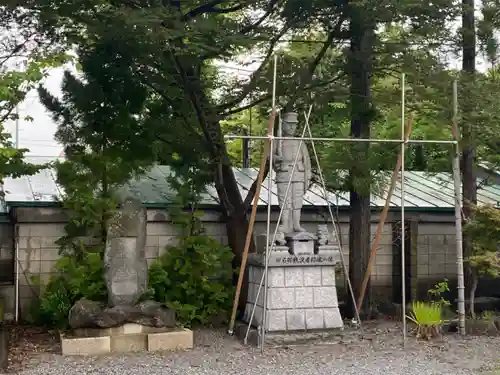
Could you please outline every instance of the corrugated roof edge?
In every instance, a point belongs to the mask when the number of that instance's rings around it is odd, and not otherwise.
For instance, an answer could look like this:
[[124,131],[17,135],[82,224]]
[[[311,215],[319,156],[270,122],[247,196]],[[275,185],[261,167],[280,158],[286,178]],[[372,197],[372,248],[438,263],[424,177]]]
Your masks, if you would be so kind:
[[[9,202],[7,207],[14,208],[18,207],[35,208],[61,208],[61,202],[39,201],[32,201],[30,202]],[[423,212],[446,213],[454,212],[454,207],[405,207],[405,212]],[[152,209],[166,209],[169,205],[166,203],[154,203],[144,202],[144,207]],[[213,204],[198,205],[200,210],[218,210],[218,205]],[[304,206],[303,211],[307,212],[316,211],[324,206]],[[351,206],[343,205],[337,207],[341,211],[346,211],[350,209]],[[264,212],[268,210],[266,205],[258,205],[258,211]],[[371,211],[381,211],[383,207],[375,207],[371,206]],[[391,207],[388,211],[395,212],[400,211],[399,207]],[[275,210],[279,209],[278,205],[273,205],[271,209]],[[334,204],[332,207],[336,207]]]

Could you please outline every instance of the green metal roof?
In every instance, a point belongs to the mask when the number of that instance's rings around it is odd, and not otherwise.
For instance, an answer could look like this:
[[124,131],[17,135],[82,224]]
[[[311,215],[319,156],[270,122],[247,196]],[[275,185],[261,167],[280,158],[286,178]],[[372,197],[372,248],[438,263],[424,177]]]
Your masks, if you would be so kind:
[[[423,172],[405,171],[405,207],[414,210],[443,210],[453,209],[454,190],[451,175],[447,173],[430,174]],[[15,179],[6,179],[4,185],[5,199],[8,206],[57,206],[64,189],[57,185],[54,170],[46,169],[33,176],[26,176]],[[137,197],[146,205],[150,207],[162,207],[171,203],[175,193],[167,183],[167,178],[170,174],[170,168],[166,166],[155,166],[144,176],[139,179],[132,180],[123,187],[124,192]],[[234,171],[241,194],[245,196],[253,182],[257,178],[258,170],[254,168],[243,169],[235,167]],[[478,203],[483,204],[491,204],[500,205],[500,185],[485,185],[478,192]],[[327,206],[327,201],[323,198],[322,187],[314,184],[304,197],[304,206]],[[328,204],[349,208],[349,194],[345,192],[338,193],[328,192]],[[217,204],[217,195],[214,186],[208,186],[201,203],[208,206]],[[373,208],[382,207],[385,203],[386,192],[372,195],[371,203]],[[401,188],[398,180],[392,199],[391,207],[399,207],[401,202]],[[258,205],[267,205],[268,199],[268,178],[263,184]],[[271,205],[278,205],[275,182],[271,186]],[[482,182],[481,177],[477,183]]]

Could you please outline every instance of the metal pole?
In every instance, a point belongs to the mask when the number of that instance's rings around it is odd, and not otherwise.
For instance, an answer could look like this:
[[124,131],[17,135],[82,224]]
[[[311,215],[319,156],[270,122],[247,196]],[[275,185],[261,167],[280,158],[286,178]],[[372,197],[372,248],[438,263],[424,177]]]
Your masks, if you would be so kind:
[[19,261],[20,263],[19,254],[19,226],[17,223],[14,228],[15,238],[15,294],[15,322],[17,323],[19,320],[19,299],[20,279],[20,266]]
[[459,152],[458,112],[458,97],[457,80],[453,80],[453,108],[452,131],[454,139],[457,142],[454,148],[453,163],[452,167],[453,171],[455,198],[455,214],[456,236],[457,275],[458,310],[459,322],[459,331],[461,335],[465,335],[465,295],[464,276],[463,253],[461,202],[461,184]]
[[[249,139],[248,146],[248,162],[250,168],[251,166],[252,152],[251,148],[252,144],[251,139]],[[248,135],[252,136],[252,124],[253,126],[252,119],[252,108],[250,108],[249,111],[249,131]]]
[[[272,201],[271,203],[272,195],[272,174],[273,152],[274,143],[271,137],[270,144],[269,161],[270,165],[268,177],[268,204],[267,217],[266,240],[266,260],[264,272],[264,285],[263,312],[262,327],[261,344],[260,346],[262,354],[264,351],[265,337],[267,330],[267,303],[268,281],[268,262],[267,260],[270,254],[269,240],[271,229],[271,215]],[[259,293],[256,297],[255,304],[258,301]]]
[[401,168],[401,221],[401,267],[402,297],[402,311],[403,333],[403,345],[405,345],[407,333],[406,314],[406,289],[405,248],[405,188],[405,148],[406,144],[405,117],[405,73],[402,73],[401,78],[401,137],[403,142],[401,144],[401,161],[402,159]]
[[[272,171],[274,148],[273,138],[271,136],[269,140],[270,145],[269,150],[269,159],[268,188],[268,204],[267,217],[266,240],[266,260],[269,256],[269,242],[271,223],[271,213],[272,205],[271,201],[272,197]],[[264,272],[264,295],[263,308],[262,331],[260,347],[262,353],[264,352],[265,338],[267,330],[267,302],[268,280],[268,262],[266,261]],[[277,55],[274,55],[273,87],[272,95],[272,107],[274,111],[276,108],[276,94],[277,72]],[[257,303],[259,295],[257,293],[255,303]],[[274,137],[274,123],[273,126],[272,134]],[[250,320],[252,323],[253,316]]]
[[[314,142],[312,140],[311,145],[316,160],[318,171],[319,177],[323,188],[324,198],[327,205],[330,217],[332,221],[333,229],[340,246],[340,256],[344,274],[348,286],[348,290],[351,296],[353,305],[355,310],[355,316],[359,327],[362,328],[362,325],[359,313],[359,309],[356,303],[355,297],[349,275],[349,271],[345,261],[345,257],[344,257],[340,231],[337,228],[334,217],[333,212],[329,203],[328,194],[325,181],[320,164],[319,159]],[[309,119],[307,116],[306,120],[306,124],[310,138],[312,134],[309,124]],[[338,195],[336,196],[337,202],[337,209],[338,207]]]
[[[384,143],[393,143],[400,144],[404,141],[401,139],[383,139],[361,138],[335,138],[313,137],[304,137],[303,140],[306,141],[335,142],[361,142]],[[458,143],[454,140],[413,140],[409,139],[403,142],[407,144],[455,144]],[[239,138],[243,139],[247,138],[252,139],[268,139],[268,136],[253,136],[231,135],[225,135],[223,139],[235,139]],[[297,137],[286,137],[274,136],[274,140],[297,140]]]

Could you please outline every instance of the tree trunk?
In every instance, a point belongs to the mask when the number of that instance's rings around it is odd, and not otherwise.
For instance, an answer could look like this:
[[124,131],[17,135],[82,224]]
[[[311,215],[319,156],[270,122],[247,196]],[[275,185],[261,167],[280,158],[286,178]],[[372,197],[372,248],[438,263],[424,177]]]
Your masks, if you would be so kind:
[[[227,199],[234,209],[230,212],[225,209],[223,213],[225,217],[228,243],[232,250],[234,255],[233,262],[233,268],[239,268],[242,259],[248,227],[247,211],[244,207],[243,202],[231,164],[223,164],[222,169],[222,175],[224,188],[225,192],[219,192],[219,199],[221,194],[226,194]],[[246,271],[240,295],[239,305],[240,313],[244,312],[247,296],[248,282]],[[249,252],[254,252],[254,244],[252,240]],[[238,276],[236,274],[233,280],[236,285]]]
[[[474,102],[467,100],[463,100],[462,109],[463,116],[462,125],[462,182],[463,206],[464,220],[468,220],[472,214],[472,209],[473,205],[477,204],[477,180],[475,168],[475,158],[476,154],[474,121],[472,117]],[[474,8],[474,0],[462,0],[462,33],[463,66],[462,66],[465,91],[469,91],[468,86],[474,84],[476,49],[476,38]],[[469,258],[472,254],[472,238],[466,233],[463,234],[463,244],[464,258]],[[466,288],[471,290],[473,281],[470,269],[467,266],[465,277]]]
[[472,283],[470,291],[469,309],[471,317],[475,320],[475,296],[478,285],[479,279],[478,275],[476,273],[472,272],[471,274],[472,278]]
[[[361,8],[353,7],[351,16],[350,27],[351,38],[350,43],[350,49],[349,70],[351,82],[351,136],[358,138],[370,138],[370,123],[372,116],[371,89],[371,75],[372,69],[374,29]],[[350,200],[351,210],[349,236],[349,276],[351,280],[355,299],[359,298],[364,275],[367,269],[370,253],[370,221],[371,217],[370,196],[370,171],[366,164],[356,163],[350,170],[350,179],[351,183]],[[369,147],[368,142],[359,142],[353,146],[356,150],[355,155],[358,160],[367,160]],[[362,309],[366,312],[370,310],[370,282],[366,291]],[[363,185],[360,190],[360,180]]]

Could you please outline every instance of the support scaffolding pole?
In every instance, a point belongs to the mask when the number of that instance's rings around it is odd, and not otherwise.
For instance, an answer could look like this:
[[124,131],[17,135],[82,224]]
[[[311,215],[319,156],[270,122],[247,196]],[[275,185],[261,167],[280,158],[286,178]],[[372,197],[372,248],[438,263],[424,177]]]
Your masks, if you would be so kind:
[[[401,201],[400,205],[401,209],[401,273],[402,313],[403,335],[403,346],[405,345],[407,333],[406,314],[406,268],[405,239],[406,235],[405,226],[405,153],[406,141],[410,134],[406,135],[405,132],[405,74],[402,72],[401,79],[401,135],[402,139],[401,148],[401,183],[400,181],[401,189]],[[411,123],[409,126],[411,132]]]
[[458,96],[457,81],[454,79],[453,86],[453,108],[452,131],[453,137],[456,142],[453,151],[453,173],[455,200],[454,204],[455,208],[456,243],[457,271],[458,314],[459,320],[459,332],[461,335],[465,335],[465,295],[464,276],[463,253],[462,225],[461,192],[460,159],[459,145],[458,116]]
[[[274,132],[274,121],[273,123],[273,128],[268,128],[269,144],[269,156],[268,191],[267,223],[266,230],[266,259],[268,259],[270,251],[268,238],[269,239],[271,224],[271,211],[272,205],[271,201],[272,197],[272,178],[273,164],[274,144],[273,140]],[[262,327],[261,332],[262,332],[260,345],[262,354],[264,352],[265,338],[267,327],[267,316],[266,312],[267,308],[268,273],[268,262],[266,261],[264,273],[264,297],[263,306],[264,312],[262,320]],[[272,105],[273,111],[276,107],[276,97],[277,63],[277,55],[274,55],[274,62]],[[259,300],[257,295],[255,303]],[[252,322],[253,317],[249,320]]]
[[[382,230],[386,220],[393,192],[395,188],[399,171],[402,165],[402,155],[400,150],[396,165],[394,169],[386,199],[384,207],[380,216],[377,231],[371,249],[368,265],[363,280],[359,296],[357,302],[358,309],[361,310],[366,290],[371,274],[378,246],[379,246]],[[411,132],[413,120],[410,116],[403,137],[408,138]],[[400,141],[402,145],[405,142]],[[405,283],[403,283],[403,287],[405,287]]]
[[[383,139],[361,138],[335,138],[313,137],[304,137],[303,140],[306,141],[334,142],[359,142],[366,143],[364,142],[379,143],[392,143],[401,144],[403,141],[400,139]],[[452,145],[458,143],[454,140],[415,140],[409,139],[404,142],[410,144],[448,144]],[[223,139],[260,139],[264,140],[269,138],[266,136],[254,136],[232,135],[225,135]],[[276,136],[272,137],[276,140],[297,140],[297,137]]]
[[[321,185],[322,185],[324,198],[328,208],[329,213],[332,223],[333,231],[339,243],[340,256],[344,274],[347,281],[349,293],[351,297],[355,312],[356,324],[362,329],[362,325],[360,317],[359,310],[356,303],[355,296],[353,291],[352,284],[350,280],[348,267],[345,261],[342,244],[340,238],[340,234],[335,222],[335,220],[331,206],[329,203],[328,192],[326,186],[326,184],[319,160],[314,141],[312,141],[311,144],[315,158],[316,162]],[[310,129],[308,118],[306,118],[305,126],[306,126],[310,137],[312,137],[312,133]],[[337,208],[338,206],[338,195],[337,197]]]

